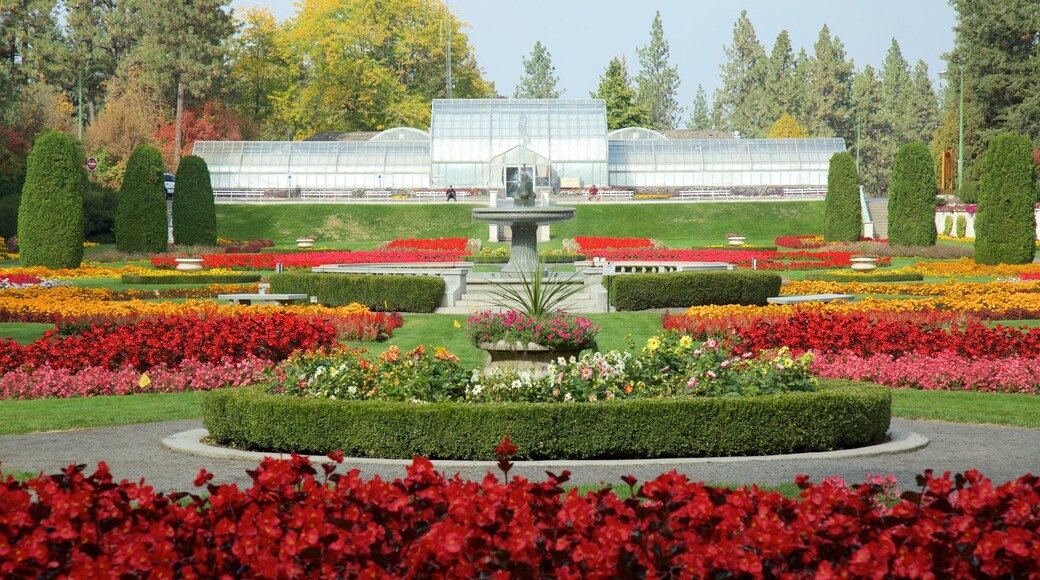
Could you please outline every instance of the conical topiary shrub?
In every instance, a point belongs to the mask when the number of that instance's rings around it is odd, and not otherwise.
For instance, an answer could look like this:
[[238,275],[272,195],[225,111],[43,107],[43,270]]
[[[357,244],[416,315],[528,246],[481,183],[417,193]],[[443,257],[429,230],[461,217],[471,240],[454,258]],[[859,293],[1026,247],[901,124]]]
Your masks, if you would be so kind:
[[123,251],[157,253],[165,251],[169,236],[166,198],[163,173],[164,167],[161,154],[158,149],[147,145],[140,145],[133,152],[128,161],[119,195],[115,221],[116,247]]
[[20,261],[23,266],[43,266],[49,268],[78,268],[82,262],[84,233],[83,192],[86,182],[80,147],[69,135],[58,131],[47,131],[37,138],[27,160],[27,167],[18,214],[18,229]]
[[174,240],[178,245],[201,245],[212,246],[216,245],[216,216],[212,186],[207,164],[201,157],[191,155],[182,158],[177,169],[172,213]]
[[830,161],[828,176],[828,185],[825,203],[824,237],[827,242],[844,241],[858,241],[862,231],[862,212],[860,204],[858,186],[858,177],[854,158],[847,152],[841,152],[833,155]]
[[921,142],[913,142],[902,146],[897,153],[893,168],[889,193],[888,210],[888,232],[890,245],[929,246],[936,244],[937,233],[935,223],[936,182],[932,158],[927,146]]
[[975,223],[975,261],[982,264],[1023,264],[1032,262],[1035,256],[1036,224],[1034,207],[1036,202],[1034,167],[1031,141],[1027,136],[1011,132],[992,137],[982,162],[980,192]]

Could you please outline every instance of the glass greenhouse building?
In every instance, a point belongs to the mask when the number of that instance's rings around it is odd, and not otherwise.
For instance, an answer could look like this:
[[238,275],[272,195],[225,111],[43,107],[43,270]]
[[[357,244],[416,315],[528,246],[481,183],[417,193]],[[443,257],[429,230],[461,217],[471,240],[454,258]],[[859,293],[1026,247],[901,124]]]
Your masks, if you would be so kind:
[[607,186],[625,188],[720,188],[825,187],[830,156],[846,149],[842,139],[670,139],[660,132],[636,127],[607,132],[605,101],[598,99],[476,99],[433,101],[430,132],[406,127],[389,129],[364,140],[319,140],[272,142],[198,141],[192,151],[207,161],[215,191],[291,190],[337,191],[368,189],[484,188],[505,190],[509,196],[524,172],[540,188]]

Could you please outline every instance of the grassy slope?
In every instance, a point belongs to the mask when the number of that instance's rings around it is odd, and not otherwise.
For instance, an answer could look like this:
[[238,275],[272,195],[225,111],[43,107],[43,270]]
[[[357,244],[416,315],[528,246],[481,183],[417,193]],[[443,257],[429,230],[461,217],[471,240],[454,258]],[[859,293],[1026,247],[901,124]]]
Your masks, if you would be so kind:
[[[300,235],[316,234],[321,241],[331,244],[370,241],[376,243],[399,238],[472,237],[487,238],[487,225],[472,220],[471,211],[475,206],[462,204],[416,205],[343,204],[339,205],[218,205],[218,235],[234,239],[270,239],[281,245],[290,245]],[[771,243],[776,235],[822,231],[824,204],[820,201],[804,202],[690,203],[578,205],[575,220],[552,226],[552,235],[555,240],[581,235],[646,237],[679,242],[676,246],[681,247],[707,242],[720,244],[726,233],[744,233],[749,239],[749,243]]]
[[44,332],[54,328],[54,324],[48,323],[21,323],[13,322],[11,323],[0,323],[0,338],[7,338],[12,339],[21,344],[28,344],[43,336]]

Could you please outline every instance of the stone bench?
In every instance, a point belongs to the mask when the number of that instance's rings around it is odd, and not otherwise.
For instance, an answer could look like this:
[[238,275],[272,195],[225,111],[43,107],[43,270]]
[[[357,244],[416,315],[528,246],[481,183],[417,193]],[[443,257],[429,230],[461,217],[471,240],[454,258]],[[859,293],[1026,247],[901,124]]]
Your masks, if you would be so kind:
[[220,300],[227,300],[234,305],[250,305],[254,303],[276,303],[282,305],[288,305],[297,302],[306,302],[311,297],[307,294],[281,294],[259,293],[252,294],[246,293],[238,294],[220,294],[216,297]]
[[767,302],[771,304],[795,304],[809,302],[851,301],[854,296],[843,294],[815,294],[813,295],[796,295],[772,297],[768,298]]

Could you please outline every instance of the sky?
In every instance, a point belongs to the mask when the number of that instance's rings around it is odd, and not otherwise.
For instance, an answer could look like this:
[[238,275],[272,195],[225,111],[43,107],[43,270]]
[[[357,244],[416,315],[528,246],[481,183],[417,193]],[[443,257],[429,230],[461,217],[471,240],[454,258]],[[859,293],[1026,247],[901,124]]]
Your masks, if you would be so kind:
[[[698,84],[703,85],[709,100],[720,85],[720,67],[725,61],[724,46],[732,42],[734,25],[744,8],[768,55],[780,30],[788,30],[796,54],[803,46],[810,55],[824,23],[842,41],[847,55],[859,70],[869,64],[879,70],[894,37],[900,45],[903,56],[911,65],[924,59],[937,90],[944,64],[940,56],[953,48],[956,13],[946,0],[744,0],[740,2],[689,0],[662,0],[645,4],[637,0],[527,0],[507,3],[496,0],[451,0],[448,5],[457,18],[469,24],[466,31],[480,67],[502,96],[510,96],[523,74],[522,59],[529,56],[537,40],[548,48],[563,98],[588,98],[612,57],[625,56],[633,79],[639,70],[637,49],[649,42],[650,28],[656,10],[660,10],[665,38],[669,43],[671,65],[677,66],[681,81],[677,101],[690,112]],[[232,0],[232,7],[264,6],[282,21],[291,18],[297,13],[294,0]]]

